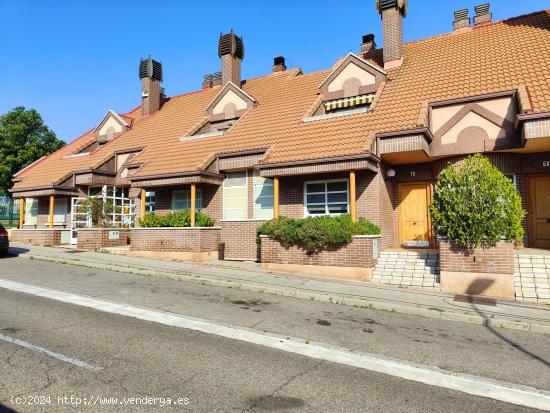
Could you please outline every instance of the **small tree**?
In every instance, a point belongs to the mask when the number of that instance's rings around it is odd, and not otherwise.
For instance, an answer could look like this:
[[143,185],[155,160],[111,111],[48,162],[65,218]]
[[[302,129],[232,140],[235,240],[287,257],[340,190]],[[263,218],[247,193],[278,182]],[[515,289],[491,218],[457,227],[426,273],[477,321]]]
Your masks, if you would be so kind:
[[100,197],[91,196],[86,199],[85,204],[87,210],[90,216],[92,222],[92,226],[102,226],[104,227],[113,225],[112,216],[113,212],[117,212],[121,209],[114,205],[112,201],[105,201]]
[[461,167],[448,166],[441,173],[436,188],[433,201],[430,207],[433,223],[437,233],[462,246],[472,248],[494,246],[502,239],[515,242],[520,241],[524,231],[520,224],[526,212],[522,209],[520,195],[515,189],[511,180],[506,177],[485,157],[480,154],[467,157]]

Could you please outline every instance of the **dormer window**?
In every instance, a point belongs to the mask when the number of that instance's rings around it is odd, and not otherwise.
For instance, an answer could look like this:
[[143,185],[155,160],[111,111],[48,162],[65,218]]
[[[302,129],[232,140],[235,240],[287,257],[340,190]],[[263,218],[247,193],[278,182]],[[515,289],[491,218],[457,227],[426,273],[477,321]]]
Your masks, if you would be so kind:
[[115,112],[113,110],[109,110],[100,123],[94,132],[97,138],[97,141],[99,145],[107,142],[111,140],[119,134],[127,130],[130,126],[127,121]]
[[222,89],[206,109],[207,117],[195,131],[188,136],[184,136],[179,139],[182,141],[222,135],[233,126],[240,117],[244,113],[255,105],[255,99],[230,81]]
[[254,98],[233,83],[229,82],[222,89],[207,108],[207,114],[211,123],[230,120],[237,119],[248,109],[254,106],[255,102]]
[[342,60],[325,80],[320,85],[319,90],[323,97],[323,104],[316,113],[317,115],[328,114],[344,111],[368,110],[380,86],[385,80],[386,73],[381,69],[375,66],[365,60],[354,54],[350,53]]

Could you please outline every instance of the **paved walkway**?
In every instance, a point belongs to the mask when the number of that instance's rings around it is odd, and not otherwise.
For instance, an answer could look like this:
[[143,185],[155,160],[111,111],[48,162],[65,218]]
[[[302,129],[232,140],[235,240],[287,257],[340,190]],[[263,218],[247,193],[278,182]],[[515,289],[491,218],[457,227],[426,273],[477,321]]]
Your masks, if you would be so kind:
[[163,277],[259,292],[371,308],[378,310],[417,315],[470,323],[491,325],[497,327],[550,334],[550,306],[526,304],[503,300],[499,300],[496,306],[484,305],[455,301],[453,295],[431,291],[375,285],[363,282],[326,279],[264,270],[257,263],[245,262],[217,261],[202,263],[168,261],[50,247],[39,247],[13,243],[10,251],[23,257],[83,266],[100,269],[158,277]]

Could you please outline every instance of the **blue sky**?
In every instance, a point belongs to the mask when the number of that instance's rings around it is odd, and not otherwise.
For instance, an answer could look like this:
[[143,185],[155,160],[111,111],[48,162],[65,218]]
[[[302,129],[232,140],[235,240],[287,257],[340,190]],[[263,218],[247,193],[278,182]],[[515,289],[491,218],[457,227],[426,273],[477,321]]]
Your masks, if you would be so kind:
[[[287,1],[230,1],[126,0],[0,0],[0,115],[17,106],[37,109],[59,138],[70,141],[96,125],[109,108],[123,114],[139,104],[141,88],[137,73],[140,58],[150,55],[163,62],[165,90],[169,96],[199,89],[203,75],[221,69],[216,47],[219,34],[234,28],[237,34],[244,36],[245,54],[242,69],[244,78],[258,76],[270,72],[273,56],[285,55],[288,67],[300,66],[306,72],[329,68],[338,57],[357,50],[362,34],[375,33],[379,47],[382,43],[380,18],[375,9],[374,0],[348,1]],[[453,10],[461,8],[471,8],[483,1],[459,0],[447,1],[409,0],[409,13],[404,22],[405,40],[413,40],[451,31]],[[550,0],[532,0],[526,1],[492,0],[491,5],[494,21],[550,7]]]

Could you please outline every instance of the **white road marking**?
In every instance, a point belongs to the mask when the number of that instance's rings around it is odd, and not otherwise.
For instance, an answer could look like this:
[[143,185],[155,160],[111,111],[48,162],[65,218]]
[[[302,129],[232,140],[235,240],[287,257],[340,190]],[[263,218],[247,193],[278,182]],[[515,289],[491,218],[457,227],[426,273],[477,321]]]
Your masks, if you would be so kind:
[[305,356],[386,374],[404,379],[515,404],[550,411],[550,392],[543,390],[466,374],[457,373],[431,366],[423,365],[364,352],[360,352],[316,342],[306,342],[302,339],[276,335],[242,327],[226,325],[205,320],[157,311],[148,310],[124,304],[119,304],[56,290],[0,279],[0,287],[9,290],[29,294],[89,308],[104,312],[126,316],[170,326],[184,328],[264,346]]
[[0,340],[17,345],[36,352],[42,353],[59,360],[68,363],[72,364],[76,366],[84,368],[97,370],[102,368],[96,367],[85,362],[81,360],[69,357],[63,354],[51,351],[45,348],[37,346],[31,343],[12,337],[0,334]]

